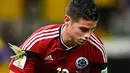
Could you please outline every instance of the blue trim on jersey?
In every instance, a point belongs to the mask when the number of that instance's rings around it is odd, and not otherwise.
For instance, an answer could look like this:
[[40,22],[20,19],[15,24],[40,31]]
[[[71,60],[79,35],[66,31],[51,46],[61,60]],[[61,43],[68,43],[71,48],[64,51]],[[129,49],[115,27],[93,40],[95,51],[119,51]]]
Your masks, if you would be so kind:
[[62,30],[64,26],[64,25],[63,23],[59,30],[59,36],[61,45],[67,50],[71,50],[72,49],[77,48],[78,45],[77,44],[75,45],[70,47],[66,45],[65,44],[62,39]]

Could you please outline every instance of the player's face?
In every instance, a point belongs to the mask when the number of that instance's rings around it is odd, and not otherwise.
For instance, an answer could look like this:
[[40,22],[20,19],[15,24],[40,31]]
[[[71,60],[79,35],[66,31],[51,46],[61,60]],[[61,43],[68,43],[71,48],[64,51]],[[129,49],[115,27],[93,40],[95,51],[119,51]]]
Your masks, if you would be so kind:
[[81,45],[85,43],[91,35],[91,34],[94,30],[97,24],[97,21],[87,20],[85,20],[81,18],[78,22],[74,22],[70,21],[70,23],[68,25],[68,30],[67,28],[68,32],[68,35],[71,39],[73,41],[77,44]]

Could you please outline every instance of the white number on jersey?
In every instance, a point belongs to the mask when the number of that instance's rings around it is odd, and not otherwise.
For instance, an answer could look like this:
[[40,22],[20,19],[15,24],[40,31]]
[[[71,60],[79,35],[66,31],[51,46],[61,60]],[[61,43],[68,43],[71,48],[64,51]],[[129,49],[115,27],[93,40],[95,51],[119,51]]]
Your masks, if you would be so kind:
[[68,73],[70,72],[66,69],[61,69],[59,66],[57,69],[58,72],[56,73]]

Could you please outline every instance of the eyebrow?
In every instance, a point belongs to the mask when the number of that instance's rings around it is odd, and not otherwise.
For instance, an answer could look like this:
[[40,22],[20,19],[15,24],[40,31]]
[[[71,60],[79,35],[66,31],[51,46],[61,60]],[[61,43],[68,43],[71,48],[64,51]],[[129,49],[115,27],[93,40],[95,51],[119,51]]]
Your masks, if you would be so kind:
[[85,29],[89,29],[90,30],[91,29],[92,30],[96,28],[97,27],[89,28],[85,27],[81,27],[79,28]]

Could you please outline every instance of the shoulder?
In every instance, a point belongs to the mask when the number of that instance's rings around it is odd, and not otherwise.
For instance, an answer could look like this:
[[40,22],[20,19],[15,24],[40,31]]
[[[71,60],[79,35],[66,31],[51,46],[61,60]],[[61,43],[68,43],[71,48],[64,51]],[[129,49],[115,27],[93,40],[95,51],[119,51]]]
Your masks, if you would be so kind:
[[93,50],[98,51],[98,54],[101,54],[103,57],[104,61],[106,61],[106,52],[105,47],[103,43],[97,35],[93,33],[89,39],[88,40],[91,44],[92,45],[93,45],[95,49]]
[[42,27],[37,30],[32,34],[34,37],[38,37],[41,38],[51,36],[56,34],[60,32],[59,31],[61,24],[52,24],[50,25],[49,25]]
[[42,27],[34,32],[33,35],[34,38],[37,38],[38,41],[42,41],[46,40],[46,44],[47,42],[47,41],[51,39],[59,36],[59,31],[61,24],[52,24]]
[[92,44],[95,45],[99,45],[100,47],[104,47],[104,45],[100,38],[96,35],[97,34],[92,33],[88,41]]
[[59,30],[59,29],[61,25],[62,24],[51,24],[44,26],[36,30],[34,33],[37,33],[43,31],[41,32],[46,32]]
[[34,41],[39,41],[48,40],[52,38],[58,37],[59,35],[59,31],[61,24],[52,24],[42,27],[34,32],[31,37],[37,39]]
[[61,24],[53,24],[51,25],[45,26],[40,28],[33,33],[22,45],[22,48],[25,49],[29,50],[30,48],[40,46],[45,46],[42,44],[46,44],[49,42],[47,41],[51,41],[49,40],[55,38],[59,36],[59,31]]
[[[95,41],[96,43],[98,43],[104,46],[103,42],[101,41],[101,39],[94,33],[91,34],[90,40]],[[96,41],[97,41],[97,42]]]

